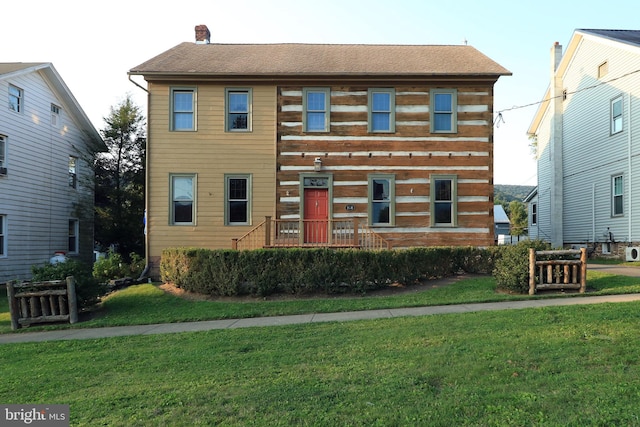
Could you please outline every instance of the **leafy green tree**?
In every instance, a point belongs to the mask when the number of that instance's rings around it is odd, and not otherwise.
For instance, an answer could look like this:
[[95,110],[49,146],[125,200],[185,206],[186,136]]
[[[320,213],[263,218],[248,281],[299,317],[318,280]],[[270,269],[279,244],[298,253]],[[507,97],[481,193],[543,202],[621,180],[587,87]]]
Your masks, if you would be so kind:
[[97,244],[104,249],[112,245],[116,246],[118,252],[124,254],[135,253],[142,254],[144,250],[143,217],[144,213],[145,155],[146,146],[145,121],[139,107],[133,103],[128,93],[126,98],[115,107],[111,107],[109,116],[104,119],[106,126],[101,132],[104,140],[108,148],[108,152],[99,154],[96,160],[96,225],[95,236]]
[[523,235],[528,226],[528,217],[527,210],[525,204],[517,200],[514,200],[509,203],[509,207],[511,227],[511,235]]

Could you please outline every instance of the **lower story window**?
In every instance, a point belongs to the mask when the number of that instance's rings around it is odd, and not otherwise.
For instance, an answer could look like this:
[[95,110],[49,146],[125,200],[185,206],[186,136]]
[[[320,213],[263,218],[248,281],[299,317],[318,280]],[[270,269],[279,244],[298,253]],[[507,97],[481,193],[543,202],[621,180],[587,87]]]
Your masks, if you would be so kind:
[[251,175],[227,175],[225,179],[225,223],[228,225],[249,225],[251,216],[250,211]]
[[432,176],[430,184],[430,208],[431,226],[444,226],[455,227],[457,224],[457,176],[452,176],[443,175],[441,176]]
[[369,180],[369,225],[395,225],[395,175],[370,175]]
[[7,238],[6,240],[7,234],[7,222],[6,215],[0,215],[0,257],[5,257],[7,254],[6,244]]
[[171,202],[170,223],[174,225],[195,225],[195,194],[196,178],[195,174],[176,174],[171,176]]
[[622,175],[612,177],[612,192],[613,196],[612,201],[612,216],[619,216],[623,215],[624,211],[623,206],[623,196],[624,192],[623,185],[623,179]]
[[68,253],[74,254],[79,252],[79,243],[78,239],[79,235],[79,221],[75,219],[70,219],[68,222]]

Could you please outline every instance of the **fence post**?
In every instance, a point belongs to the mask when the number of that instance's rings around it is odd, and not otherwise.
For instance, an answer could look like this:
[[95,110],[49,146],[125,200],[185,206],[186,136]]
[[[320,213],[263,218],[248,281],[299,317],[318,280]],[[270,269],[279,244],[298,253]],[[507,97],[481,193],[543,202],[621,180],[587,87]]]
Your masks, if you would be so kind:
[[265,247],[269,247],[271,244],[270,240],[271,234],[271,216],[265,216]]
[[19,308],[15,294],[14,281],[9,281],[6,285],[9,302],[11,325],[12,330],[16,330],[20,327],[18,319],[19,319]]
[[581,276],[580,284],[580,288],[579,292],[581,293],[585,293],[586,289],[587,264],[587,248],[582,248],[580,249],[581,253],[580,258],[581,263],[580,267],[581,269],[580,278]]
[[66,279],[68,300],[69,308],[69,320],[71,324],[77,323],[78,320],[77,298],[76,293],[75,280],[73,276],[68,276]]
[[354,247],[360,248],[359,241],[359,226],[358,219],[354,217],[353,220],[353,225],[354,229],[353,234],[353,243]]
[[238,242],[238,238],[232,238],[232,248],[233,250],[237,250]]
[[529,252],[529,295],[534,295],[536,291],[535,281],[536,259],[535,249],[530,247]]

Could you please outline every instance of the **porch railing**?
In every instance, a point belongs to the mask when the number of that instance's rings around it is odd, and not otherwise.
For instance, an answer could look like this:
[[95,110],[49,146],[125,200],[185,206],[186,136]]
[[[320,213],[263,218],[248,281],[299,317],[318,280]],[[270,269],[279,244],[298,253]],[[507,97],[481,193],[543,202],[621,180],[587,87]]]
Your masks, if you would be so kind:
[[320,247],[343,248],[356,248],[374,250],[390,249],[391,244],[365,224],[360,223],[357,218],[333,220],[281,220],[266,216],[265,220],[245,235],[237,239],[232,239],[232,249],[247,250],[262,248],[291,247]]

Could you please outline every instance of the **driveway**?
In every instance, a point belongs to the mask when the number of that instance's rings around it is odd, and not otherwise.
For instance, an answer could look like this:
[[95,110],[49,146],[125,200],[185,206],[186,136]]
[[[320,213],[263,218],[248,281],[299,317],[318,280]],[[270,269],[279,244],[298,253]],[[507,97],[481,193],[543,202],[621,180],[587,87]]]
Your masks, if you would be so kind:
[[620,265],[594,264],[587,263],[587,269],[589,270],[600,271],[605,273],[635,277],[640,277],[640,267]]

